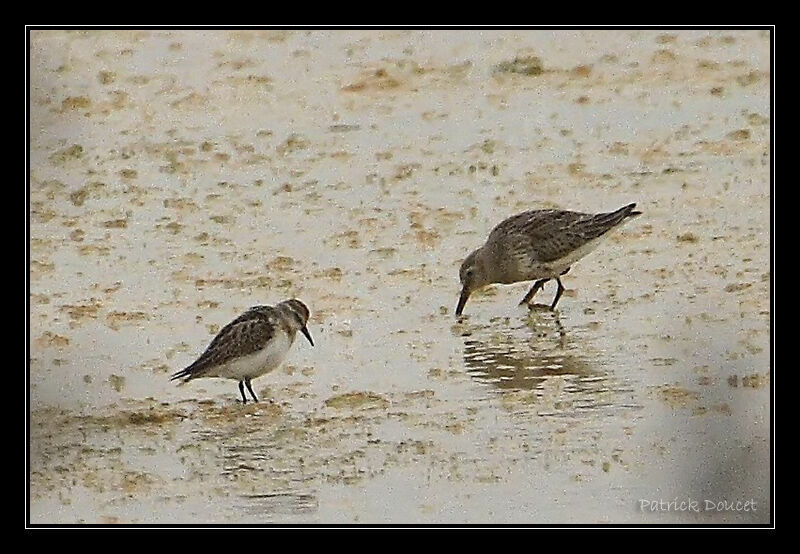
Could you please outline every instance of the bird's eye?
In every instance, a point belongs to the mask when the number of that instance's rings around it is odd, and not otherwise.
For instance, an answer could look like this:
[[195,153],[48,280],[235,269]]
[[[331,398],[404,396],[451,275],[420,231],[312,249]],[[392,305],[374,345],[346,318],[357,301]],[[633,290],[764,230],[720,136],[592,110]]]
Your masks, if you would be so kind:
[[465,274],[467,277],[471,277],[473,275],[473,271],[472,269],[468,269],[465,273]]

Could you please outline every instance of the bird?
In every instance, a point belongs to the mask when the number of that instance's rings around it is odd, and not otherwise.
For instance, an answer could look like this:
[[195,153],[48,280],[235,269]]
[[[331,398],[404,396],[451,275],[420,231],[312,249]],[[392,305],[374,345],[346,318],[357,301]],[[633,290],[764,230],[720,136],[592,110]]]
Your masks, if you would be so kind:
[[307,323],[310,313],[306,305],[298,299],[289,299],[274,306],[262,305],[253,306],[220,330],[200,357],[184,369],[172,375],[170,380],[182,380],[181,384],[203,377],[217,377],[237,380],[243,404],[248,403],[244,388],[245,384],[254,401],[259,402],[251,386],[251,380],[267,373],[280,366],[293,343],[298,330],[302,332],[313,347],[315,345],[307,328]]
[[470,253],[460,266],[459,275],[462,287],[455,314],[457,318],[462,315],[464,307],[472,292],[491,284],[508,284],[536,280],[520,303],[528,305],[536,293],[551,279],[557,280],[558,288],[550,309],[554,311],[564,290],[561,277],[569,271],[572,265],[593,250],[609,231],[641,213],[635,210],[636,204],[631,203],[613,212],[594,214],[555,209],[531,210],[509,217],[497,225],[490,233],[484,245]]

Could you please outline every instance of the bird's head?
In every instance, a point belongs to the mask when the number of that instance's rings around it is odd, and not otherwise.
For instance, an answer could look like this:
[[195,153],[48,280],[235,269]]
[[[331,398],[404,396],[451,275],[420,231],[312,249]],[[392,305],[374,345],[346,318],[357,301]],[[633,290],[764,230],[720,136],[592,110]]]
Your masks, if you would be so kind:
[[458,304],[455,312],[456,316],[460,316],[467,301],[472,292],[489,284],[483,256],[483,249],[479,248],[471,253],[464,261],[461,265],[459,273],[462,288]]
[[305,304],[299,300],[295,299],[291,299],[280,303],[279,307],[284,311],[288,317],[289,324],[292,329],[301,331],[313,347],[314,344],[306,325],[310,314],[309,310]]

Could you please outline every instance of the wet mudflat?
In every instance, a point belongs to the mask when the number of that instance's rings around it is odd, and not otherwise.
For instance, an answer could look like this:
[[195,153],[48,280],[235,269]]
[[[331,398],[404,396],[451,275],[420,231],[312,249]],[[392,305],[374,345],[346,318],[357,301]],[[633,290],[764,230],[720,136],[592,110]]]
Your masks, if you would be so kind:
[[[423,32],[199,31],[46,32],[31,37],[30,348],[30,419],[31,521],[37,523],[327,522],[670,523],[769,521],[769,36],[759,32]],[[454,318],[460,261],[505,217],[537,206],[606,212],[631,202],[644,212],[572,268],[558,312],[516,307],[528,285],[501,286],[473,295],[460,322]],[[192,362],[221,327],[252,304],[272,304],[295,295],[309,305],[315,347],[297,340],[284,368],[253,382],[262,403],[242,407],[233,381],[202,380],[177,388],[167,377]],[[702,510],[650,511],[654,501],[697,500]],[[755,501],[755,510],[717,510],[716,502]],[[556,287],[550,282],[536,300],[549,304]]]

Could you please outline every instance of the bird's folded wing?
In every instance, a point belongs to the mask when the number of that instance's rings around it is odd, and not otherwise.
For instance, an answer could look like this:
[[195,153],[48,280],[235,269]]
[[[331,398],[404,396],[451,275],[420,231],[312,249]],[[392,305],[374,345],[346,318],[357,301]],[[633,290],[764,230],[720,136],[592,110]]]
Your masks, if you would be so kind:
[[276,321],[271,317],[265,317],[259,313],[247,312],[224,327],[217,335],[203,354],[187,370],[193,374],[200,372],[207,368],[217,366],[228,362],[238,357],[249,355],[261,350],[274,335],[276,330]]
[[539,210],[520,214],[501,223],[490,235],[490,241],[494,238],[501,240],[508,241],[507,251],[515,250],[519,248],[528,253],[533,253],[533,257],[540,262],[548,262],[560,259],[589,240],[588,235],[585,231],[586,221],[592,219],[592,215],[575,212],[555,210]]
[[547,218],[535,218],[530,221],[522,228],[531,241],[531,251],[535,253],[535,260],[542,262],[551,262],[562,258],[593,240],[603,235],[621,222],[627,216],[622,211],[599,214],[587,214],[575,212],[564,211],[552,213]]

